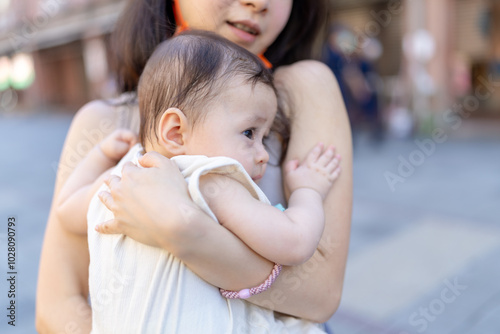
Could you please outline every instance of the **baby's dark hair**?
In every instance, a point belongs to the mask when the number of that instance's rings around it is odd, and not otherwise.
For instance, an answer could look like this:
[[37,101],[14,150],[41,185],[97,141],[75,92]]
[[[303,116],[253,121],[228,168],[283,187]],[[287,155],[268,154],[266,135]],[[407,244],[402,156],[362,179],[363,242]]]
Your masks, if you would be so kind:
[[258,84],[264,84],[271,88],[276,93],[271,72],[266,68],[258,57],[245,49],[211,32],[189,30],[159,44],[148,61],[140,78],[138,89],[138,97],[141,122],[139,135],[141,144],[145,146],[145,141],[157,139],[157,125],[162,115],[168,108],[175,107],[182,111],[194,127],[207,112],[205,107],[222,91],[227,84],[234,83],[231,79],[237,78],[254,86]]

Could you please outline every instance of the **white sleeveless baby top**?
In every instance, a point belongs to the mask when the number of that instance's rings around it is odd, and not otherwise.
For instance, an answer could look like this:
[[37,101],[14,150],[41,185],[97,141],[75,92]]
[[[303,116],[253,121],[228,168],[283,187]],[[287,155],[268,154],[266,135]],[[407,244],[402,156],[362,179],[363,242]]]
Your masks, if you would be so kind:
[[[324,333],[318,324],[292,317],[280,315],[242,300],[235,299],[231,300],[221,296],[218,288],[207,283],[191,271],[178,259],[165,250],[145,245],[123,235],[101,235],[94,230],[96,224],[109,220],[113,216],[94,194],[89,207],[88,216],[88,238],[90,257],[89,282],[93,330],[93,334],[128,333],[134,334],[175,333],[187,334],[257,333]],[[190,194],[194,201],[210,215],[216,219],[203,198],[197,185],[200,176],[207,173],[223,173],[238,180],[258,199],[268,203],[266,196],[254,183],[238,162],[225,157],[209,158],[202,156],[180,156],[172,159],[177,163],[187,181]],[[113,170],[113,174],[120,175],[124,162],[131,161],[136,162],[142,151],[142,147],[136,144]],[[99,191],[107,188],[104,184]]]

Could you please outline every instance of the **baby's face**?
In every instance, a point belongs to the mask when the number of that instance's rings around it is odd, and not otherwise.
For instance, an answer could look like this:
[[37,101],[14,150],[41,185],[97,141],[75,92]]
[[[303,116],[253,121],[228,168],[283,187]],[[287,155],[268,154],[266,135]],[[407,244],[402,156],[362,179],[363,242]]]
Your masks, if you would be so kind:
[[193,133],[186,142],[187,154],[194,155],[205,155],[210,157],[223,156],[232,158],[240,162],[255,182],[259,181],[264,174],[269,156],[263,144],[263,139],[269,132],[277,110],[277,98],[274,92],[269,86],[259,83],[253,87],[249,84],[243,84],[239,83],[228,87],[207,107],[206,114],[194,128]]

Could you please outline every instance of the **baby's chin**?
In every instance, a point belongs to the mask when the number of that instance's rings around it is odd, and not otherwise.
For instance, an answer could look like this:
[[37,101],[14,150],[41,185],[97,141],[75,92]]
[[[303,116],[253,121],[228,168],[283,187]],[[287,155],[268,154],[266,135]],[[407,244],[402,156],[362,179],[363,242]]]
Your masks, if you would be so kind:
[[258,175],[260,176],[252,177],[252,179],[256,184],[260,184],[259,183],[262,178],[262,176]]

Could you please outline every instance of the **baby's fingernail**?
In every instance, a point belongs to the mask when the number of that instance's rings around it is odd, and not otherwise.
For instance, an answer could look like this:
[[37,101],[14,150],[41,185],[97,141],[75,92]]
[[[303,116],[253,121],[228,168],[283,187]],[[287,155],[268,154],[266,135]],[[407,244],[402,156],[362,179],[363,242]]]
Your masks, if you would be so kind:
[[96,225],[94,229],[95,229],[95,231],[99,232],[100,228],[100,225]]

